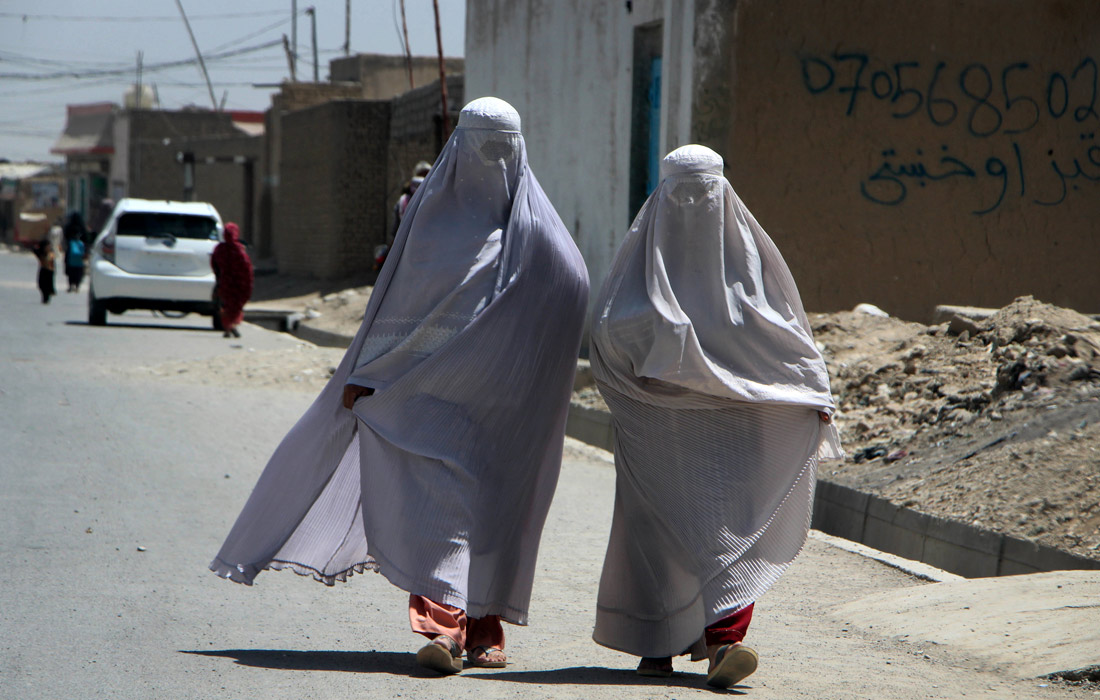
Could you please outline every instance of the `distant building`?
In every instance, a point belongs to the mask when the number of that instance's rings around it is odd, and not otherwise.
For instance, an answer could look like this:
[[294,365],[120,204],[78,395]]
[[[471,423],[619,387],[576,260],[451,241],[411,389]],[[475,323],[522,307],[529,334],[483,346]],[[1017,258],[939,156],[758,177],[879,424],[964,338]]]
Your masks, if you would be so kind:
[[43,238],[51,225],[56,224],[65,212],[65,175],[58,166],[50,164],[0,162],[0,243],[28,244]]
[[115,118],[120,109],[118,105],[108,102],[68,105],[66,124],[62,133],[49,152],[64,156],[66,160],[68,207],[81,213],[86,222],[102,200],[108,198],[112,162],[115,152]]
[[66,127],[50,151],[66,158],[65,169],[69,195],[69,208],[80,212],[93,228],[104,221],[103,202],[129,196],[156,199],[196,199],[213,203],[225,219],[239,221],[246,241],[249,237],[260,168],[253,167],[262,153],[263,112],[232,111],[218,112],[203,109],[159,110],[143,88],[143,100],[137,100],[135,89],[125,95],[126,108],[109,102],[68,106]]

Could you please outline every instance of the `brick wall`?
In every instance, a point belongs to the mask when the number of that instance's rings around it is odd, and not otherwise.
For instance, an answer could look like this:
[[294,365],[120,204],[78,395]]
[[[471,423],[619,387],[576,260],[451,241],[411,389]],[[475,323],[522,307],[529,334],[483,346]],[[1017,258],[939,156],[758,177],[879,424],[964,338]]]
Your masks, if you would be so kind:
[[[405,183],[410,179],[415,164],[422,160],[433,164],[442,147],[441,106],[439,80],[408,92],[393,99],[387,167],[387,194],[386,231],[392,232],[394,224],[393,206],[398,201]],[[447,77],[448,107],[453,130],[464,102],[464,79],[461,74]]]
[[387,203],[386,170],[391,105],[389,101],[339,100],[284,114],[281,121],[279,184],[278,195],[273,202],[273,249],[280,272],[324,279],[369,274],[373,266],[373,246],[384,241]]

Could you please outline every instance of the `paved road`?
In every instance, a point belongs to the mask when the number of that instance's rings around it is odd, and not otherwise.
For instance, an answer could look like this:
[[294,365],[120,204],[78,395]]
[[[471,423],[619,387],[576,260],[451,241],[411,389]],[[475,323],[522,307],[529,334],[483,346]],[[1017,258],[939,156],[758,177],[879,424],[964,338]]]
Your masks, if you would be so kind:
[[[369,573],[330,589],[288,572],[263,573],[251,589],[219,580],[206,570],[271,450],[313,397],[304,393],[274,389],[236,390],[164,380],[128,368],[196,358],[215,363],[228,354],[283,347],[298,340],[249,326],[243,343],[231,343],[210,330],[206,318],[162,319],[143,312],[114,318],[106,328],[85,326],[85,296],[62,294],[46,307],[37,300],[32,257],[0,252],[0,698],[349,698],[353,697],[542,698],[679,698],[704,694],[700,666],[677,659],[678,674],[665,682],[634,676],[632,659],[590,642],[595,590],[610,520],[614,475],[604,453],[570,442],[542,547],[529,628],[507,628],[511,665],[502,671],[474,671],[450,678],[430,677],[416,668],[411,655],[421,642],[407,630],[406,595]],[[836,610],[865,596],[931,585],[820,540],[812,540],[786,577],[759,602],[749,641],[761,652],[762,667],[744,686],[729,692],[761,698],[978,698],[1093,697],[1091,691],[1052,687],[986,670],[990,663],[936,644],[878,634]]]

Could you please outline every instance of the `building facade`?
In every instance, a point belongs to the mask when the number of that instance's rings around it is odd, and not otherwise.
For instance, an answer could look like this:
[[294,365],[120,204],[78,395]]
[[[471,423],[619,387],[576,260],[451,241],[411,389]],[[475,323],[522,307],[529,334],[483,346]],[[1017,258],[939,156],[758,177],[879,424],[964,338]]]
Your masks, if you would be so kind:
[[654,183],[660,156],[685,143],[705,143],[725,156],[729,180],[785,254],[809,309],[837,311],[868,301],[904,318],[927,321],[936,303],[1000,306],[1023,294],[1086,312],[1100,311],[1100,253],[1094,223],[1100,213],[1100,108],[1096,94],[1100,39],[1100,4],[1056,1],[942,0],[639,0],[609,3],[467,0],[466,77],[469,95],[495,94],[513,103],[522,115],[531,163],[585,255],[594,284],[599,284],[632,216]]

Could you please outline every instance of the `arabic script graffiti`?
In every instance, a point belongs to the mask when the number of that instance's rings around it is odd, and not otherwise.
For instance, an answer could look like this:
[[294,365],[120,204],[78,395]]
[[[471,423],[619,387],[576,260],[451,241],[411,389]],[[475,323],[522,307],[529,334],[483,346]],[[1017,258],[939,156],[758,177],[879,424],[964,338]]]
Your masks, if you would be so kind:
[[[1087,55],[1070,69],[1043,72],[1025,60],[993,66],[978,61],[955,67],[942,60],[923,62],[917,60],[883,61],[859,51],[838,51],[828,54],[801,53],[799,58],[803,87],[816,98],[838,98],[837,105],[847,118],[873,118],[876,113],[897,120],[926,119],[929,123],[990,144],[990,156],[969,161],[953,154],[947,144],[909,149],[903,158],[899,146],[881,148],[882,164],[858,183],[862,197],[876,204],[894,206],[904,203],[914,187],[921,188],[941,183],[991,182],[989,200],[973,208],[972,213],[979,216],[995,211],[1012,195],[1037,206],[1058,206],[1084,184],[1100,182],[1100,145],[1095,141],[1100,119],[1097,106],[1100,75],[1096,59]],[[1055,148],[1044,146],[1047,164],[1034,166],[1045,159],[1035,141],[1053,142],[1053,134],[1068,131],[1079,133],[1079,141],[1067,147],[1061,137]]]

